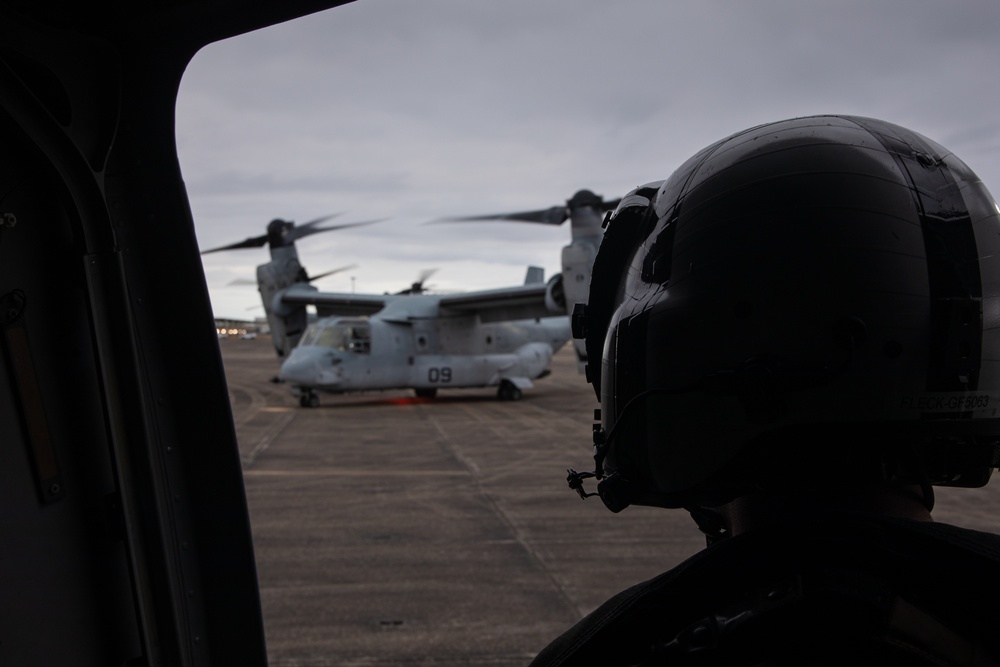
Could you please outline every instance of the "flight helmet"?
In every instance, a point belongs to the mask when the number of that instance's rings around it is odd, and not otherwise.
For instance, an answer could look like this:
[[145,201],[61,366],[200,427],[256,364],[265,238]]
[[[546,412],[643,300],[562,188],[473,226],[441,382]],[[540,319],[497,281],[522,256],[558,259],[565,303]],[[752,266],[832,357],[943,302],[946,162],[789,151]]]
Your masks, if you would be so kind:
[[[913,131],[883,121],[851,116],[814,116],[757,126],[716,142],[690,158],[669,179],[634,189],[605,220],[605,236],[595,261],[589,303],[574,314],[574,334],[587,340],[588,376],[602,405],[594,428],[597,490],[613,512],[634,504],[670,507],[713,506],[767,485],[808,485],[819,479],[860,485],[887,478],[922,485],[982,486],[998,463],[1000,430],[1000,217],[994,200],[974,173],[945,148]],[[570,483],[582,492],[581,474],[571,470]]]

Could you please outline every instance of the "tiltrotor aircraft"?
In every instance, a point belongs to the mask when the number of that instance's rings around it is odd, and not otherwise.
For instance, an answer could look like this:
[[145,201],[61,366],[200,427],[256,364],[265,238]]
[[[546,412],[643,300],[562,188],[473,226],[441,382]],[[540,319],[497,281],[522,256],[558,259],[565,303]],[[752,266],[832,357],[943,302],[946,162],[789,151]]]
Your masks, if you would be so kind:
[[[323,292],[309,284],[311,280],[299,262],[294,241],[308,235],[367,223],[321,227],[324,218],[296,227],[293,222],[277,219],[270,222],[267,234],[205,252],[269,245],[272,260],[257,267],[258,285],[278,356],[284,359],[277,378],[290,384],[302,407],[317,407],[320,392],[337,394],[356,391],[413,388],[418,397],[434,397],[439,389],[496,386],[500,400],[518,400],[533,381],[547,374],[551,357],[572,336],[560,293],[561,275],[545,285],[541,269],[530,267],[524,286],[447,295],[427,294],[422,286],[427,274],[400,293],[377,295]],[[310,323],[308,307],[315,307],[318,318]]]

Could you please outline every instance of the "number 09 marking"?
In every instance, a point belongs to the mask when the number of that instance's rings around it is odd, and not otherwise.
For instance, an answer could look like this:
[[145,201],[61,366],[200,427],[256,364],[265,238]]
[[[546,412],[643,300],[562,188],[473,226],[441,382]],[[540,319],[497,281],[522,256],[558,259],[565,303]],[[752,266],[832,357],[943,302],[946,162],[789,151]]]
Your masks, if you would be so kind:
[[432,383],[450,383],[452,380],[452,371],[450,367],[443,367],[439,368],[435,367],[428,368],[428,381]]

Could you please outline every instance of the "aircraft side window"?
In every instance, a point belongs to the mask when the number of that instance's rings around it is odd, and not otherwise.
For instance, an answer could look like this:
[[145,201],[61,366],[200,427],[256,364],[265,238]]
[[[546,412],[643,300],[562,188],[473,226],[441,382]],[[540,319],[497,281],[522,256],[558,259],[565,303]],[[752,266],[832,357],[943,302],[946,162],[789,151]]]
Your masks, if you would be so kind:
[[350,344],[350,348],[354,353],[363,354],[370,354],[370,331],[368,327],[354,327],[351,329]]
[[345,332],[338,328],[332,327],[322,329],[315,344],[321,346],[328,347],[336,350],[345,351],[347,347]]

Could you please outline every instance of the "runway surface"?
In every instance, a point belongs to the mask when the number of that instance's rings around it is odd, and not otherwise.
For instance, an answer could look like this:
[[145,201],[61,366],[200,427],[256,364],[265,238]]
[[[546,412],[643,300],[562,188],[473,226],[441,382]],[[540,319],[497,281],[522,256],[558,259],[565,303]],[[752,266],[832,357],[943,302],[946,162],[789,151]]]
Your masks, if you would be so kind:
[[[409,390],[322,398],[320,408],[301,409],[287,386],[269,382],[278,366],[269,338],[220,340],[240,449],[255,546],[270,664],[276,667],[323,667],[337,665],[524,665],[552,639],[614,593],[666,570],[703,547],[703,538],[685,512],[632,507],[615,516],[596,497],[584,501],[566,487],[565,468],[592,469],[591,428],[596,399],[567,347],[554,357],[552,375],[541,380],[517,402],[497,401],[494,389],[442,391],[437,399],[416,399]],[[998,533],[999,484],[995,480],[984,490],[938,490],[937,520]]]

